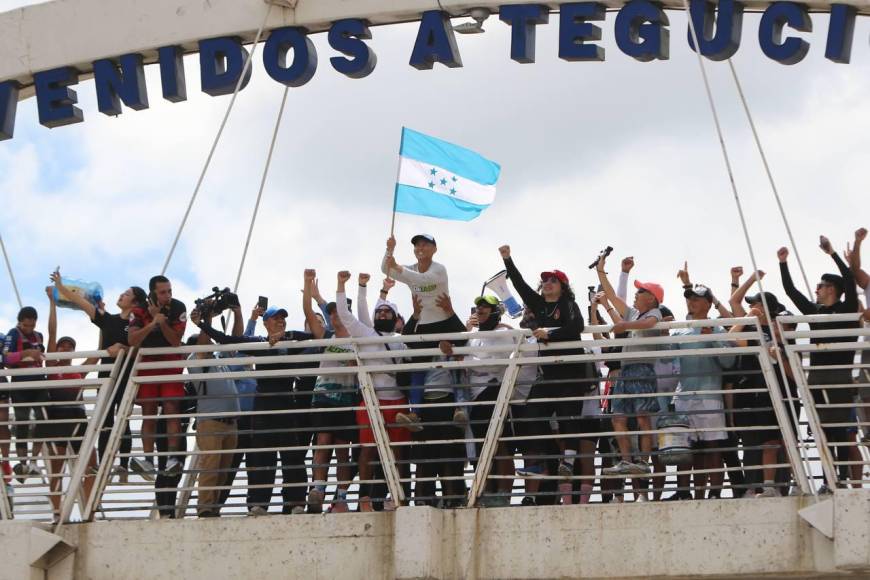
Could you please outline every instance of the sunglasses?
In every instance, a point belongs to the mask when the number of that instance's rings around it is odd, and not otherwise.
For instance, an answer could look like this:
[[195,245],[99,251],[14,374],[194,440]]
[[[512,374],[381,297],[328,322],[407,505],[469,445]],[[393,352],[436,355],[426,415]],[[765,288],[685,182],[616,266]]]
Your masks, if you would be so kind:
[[545,277],[542,277],[542,282],[547,283],[559,283],[560,281],[557,277],[553,276],[549,276]]
[[639,294],[645,294],[643,293],[649,294],[649,291],[645,289],[641,288],[639,288],[636,293]]
[[833,285],[834,284],[822,282],[824,283],[818,283],[816,289],[817,290],[821,290],[822,288],[829,287],[833,287]]

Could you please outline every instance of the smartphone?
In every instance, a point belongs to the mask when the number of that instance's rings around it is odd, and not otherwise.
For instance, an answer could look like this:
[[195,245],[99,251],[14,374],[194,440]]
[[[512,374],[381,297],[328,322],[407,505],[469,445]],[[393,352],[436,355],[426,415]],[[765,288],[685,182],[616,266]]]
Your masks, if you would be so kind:
[[259,297],[257,305],[257,306],[265,311],[266,310],[268,309],[268,297],[260,296]]
[[472,305],[470,314],[473,315],[477,313],[477,309],[476,306],[473,306]]

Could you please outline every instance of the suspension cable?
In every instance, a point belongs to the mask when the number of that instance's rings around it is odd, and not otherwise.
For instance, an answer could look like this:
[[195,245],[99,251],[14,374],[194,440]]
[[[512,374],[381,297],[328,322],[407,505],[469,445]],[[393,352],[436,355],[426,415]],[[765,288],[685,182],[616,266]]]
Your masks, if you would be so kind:
[[11,264],[6,248],[1,235],[0,236],[0,248],[2,251],[5,262],[12,286],[15,293],[19,308],[23,308],[23,305]]
[[261,179],[257,196],[244,247],[243,253],[235,282],[234,293],[237,293],[245,264],[255,223],[257,218],[262,196],[269,172],[277,138],[282,121],[288,95],[289,91],[289,87],[285,87],[281,103],[276,120],[267,157]]
[[245,61],[243,69],[236,84],[234,91],[211,147],[182,220],[168,254],[161,273],[165,275],[183,230],[186,224],[216,150],[245,78],[252,65],[258,44],[265,28],[273,6],[269,4],[262,23],[254,39],[250,55]]
[[[713,119],[723,159],[728,176],[731,189],[738,213],[744,237],[752,264],[753,272],[758,272],[758,266],[741,199],[735,181],[730,156],[725,142],[722,128],[710,85],[705,65],[701,52],[701,47],[688,2],[688,0],[683,0],[684,7],[688,22],[689,29],[694,42],[697,59],[705,89],[707,99]],[[774,321],[764,295],[764,287],[760,276],[756,276],[756,282],[762,295],[761,304],[773,336],[774,330]],[[776,357],[781,375],[786,385],[788,384],[783,357],[779,349],[776,349]],[[807,466],[808,460],[801,448],[801,455],[803,462]],[[813,487],[812,478],[809,478],[811,487]]]
[[809,296],[813,296],[813,291],[809,283],[807,275],[787,217],[762,144],[740,81],[732,60],[729,58],[728,63],[731,74],[734,81],[757,148],[775,199],[792,248],[795,254],[796,259]]

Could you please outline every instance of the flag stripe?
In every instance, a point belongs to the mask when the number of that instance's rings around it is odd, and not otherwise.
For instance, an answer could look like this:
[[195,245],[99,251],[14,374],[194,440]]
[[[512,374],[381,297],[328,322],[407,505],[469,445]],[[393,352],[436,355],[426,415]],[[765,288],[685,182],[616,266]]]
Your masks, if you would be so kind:
[[475,205],[489,205],[495,200],[496,187],[492,185],[483,185],[457,176],[441,167],[402,157],[400,161],[400,166],[398,183],[424,189],[429,189],[431,193],[447,195]]
[[448,195],[436,193],[427,188],[420,188],[397,183],[395,195],[395,211],[399,212],[445,219],[468,221],[475,219],[489,205],[480,205],[467,202]]
[[487,159],[475,152],[439,139],[425,135],[407,128],[403,128],[400,156],[435,165],[455,174],[483,185],[494,185],[498,180],[501,168],[498,164]]

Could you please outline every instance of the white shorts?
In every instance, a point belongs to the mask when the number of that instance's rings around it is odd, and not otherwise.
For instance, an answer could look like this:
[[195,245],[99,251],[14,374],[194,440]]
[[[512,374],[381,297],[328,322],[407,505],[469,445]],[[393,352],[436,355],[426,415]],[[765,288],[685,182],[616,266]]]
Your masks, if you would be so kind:
[[676,397],[675,406],[676,413],[687,413],[690,428],[694,430],[701,429],[710,429],[702,431],[693,431],[689,438],[693,441],[719,441],[729,438],[725,430],[726,424],[723,401],[715,399],[700,399],[693,397]]

